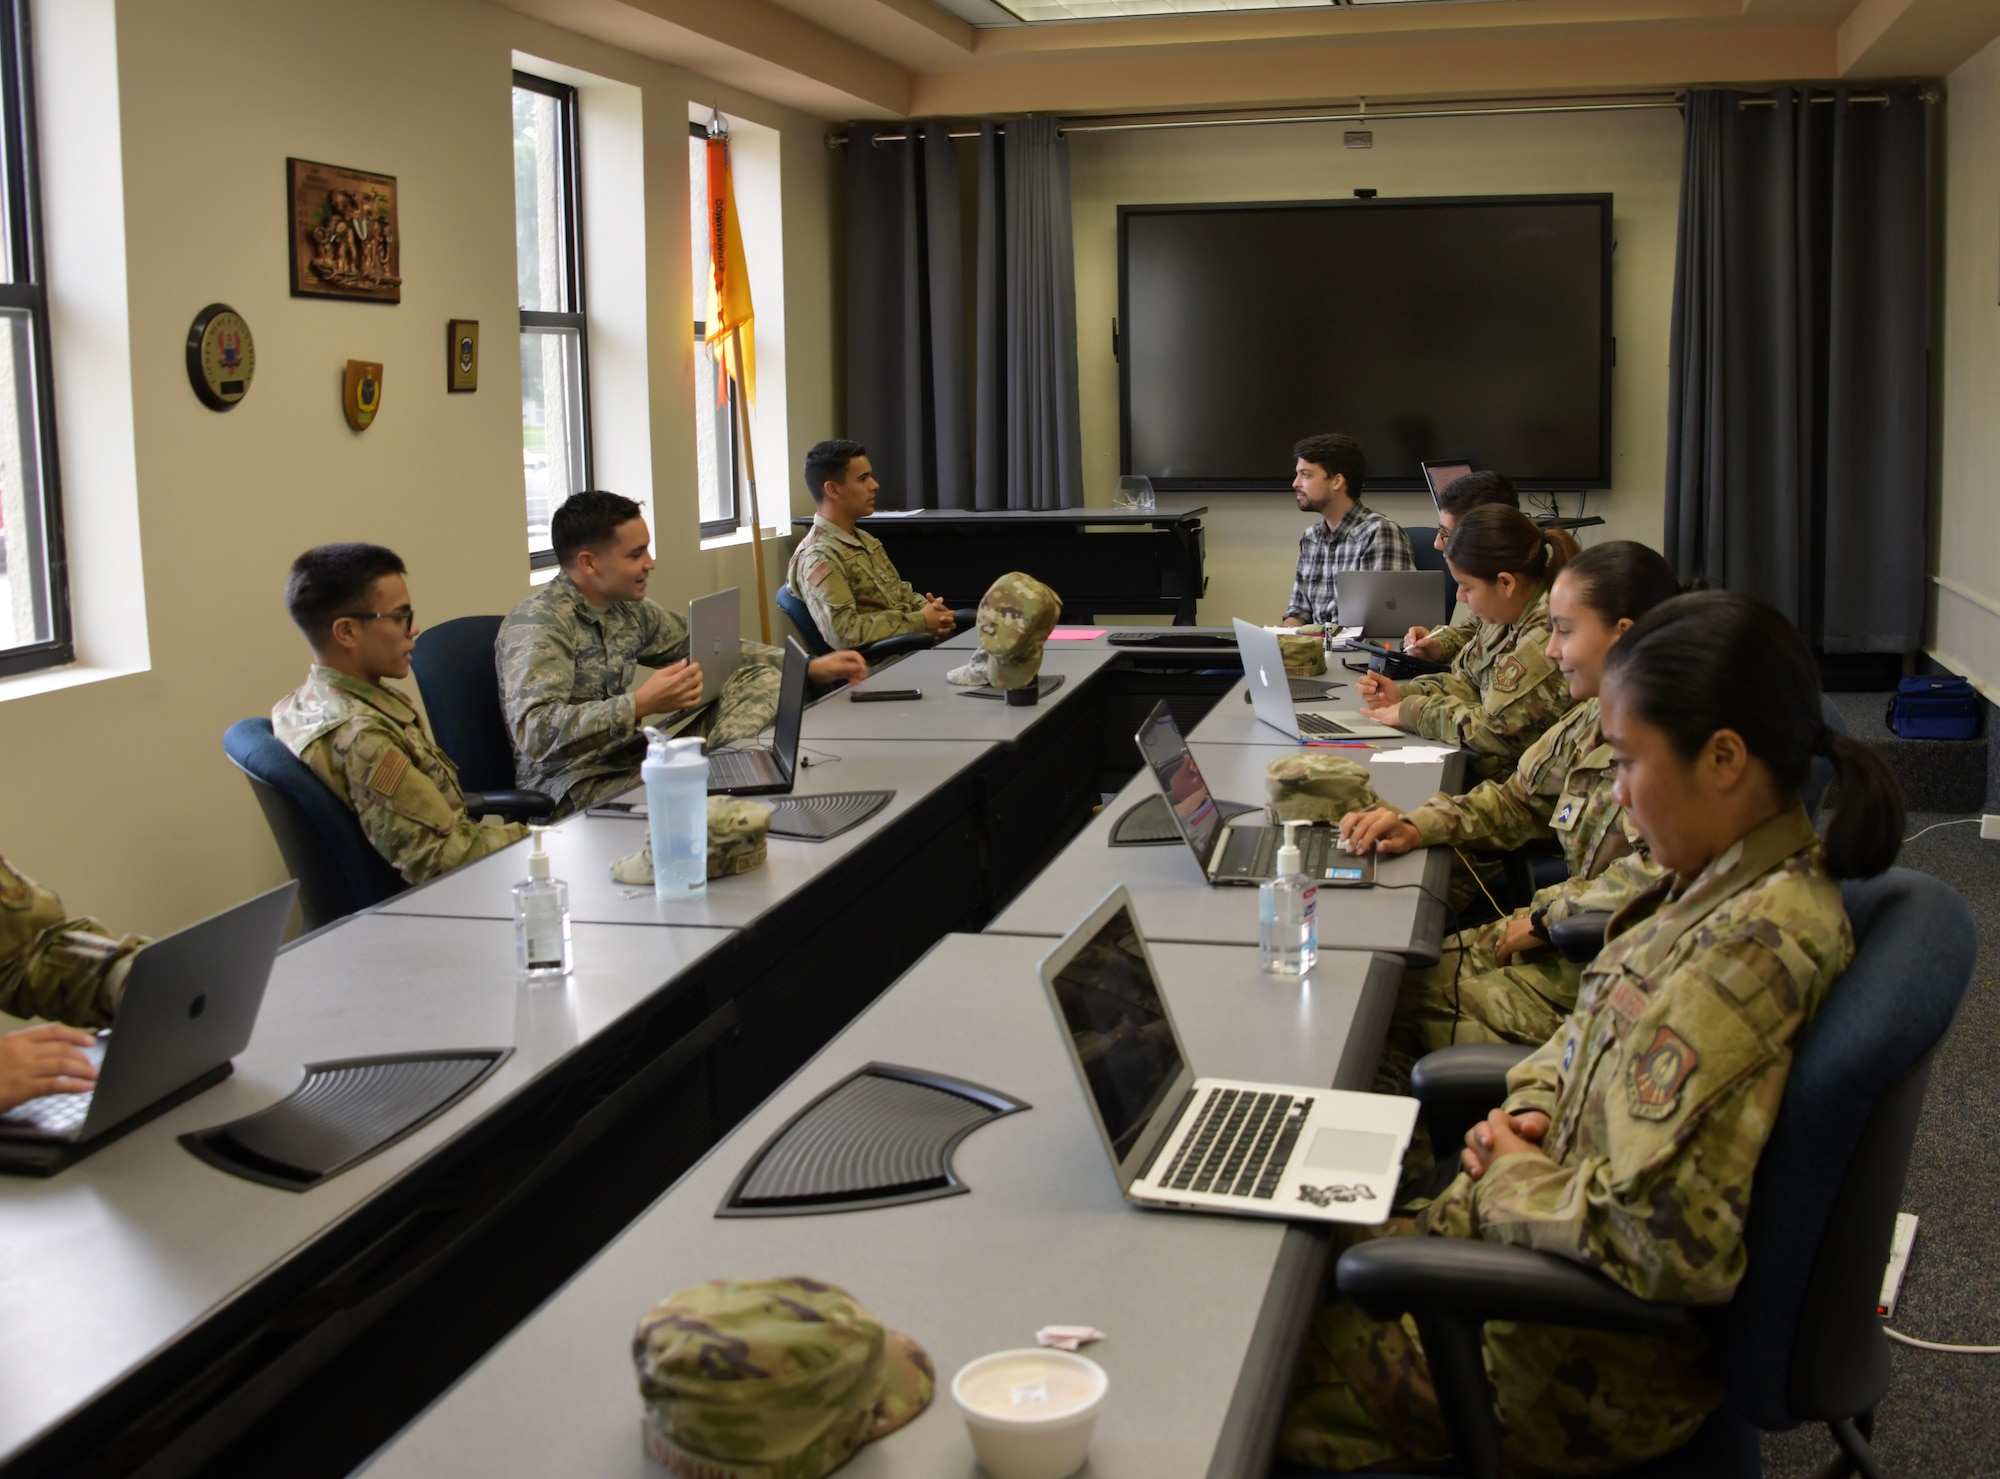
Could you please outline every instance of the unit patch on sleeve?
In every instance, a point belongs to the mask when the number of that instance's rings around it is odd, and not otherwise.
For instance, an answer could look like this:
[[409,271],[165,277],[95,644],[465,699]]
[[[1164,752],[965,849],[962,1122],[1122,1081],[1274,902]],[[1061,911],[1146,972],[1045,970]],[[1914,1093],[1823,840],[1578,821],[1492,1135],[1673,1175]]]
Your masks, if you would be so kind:
[[1645,1051],[1634,1058],[1627,1083],[1629,1110],[1634,1117],[1649,1120],[1666,1120],[1676,1111],[1682,1087],[1698,1066],[1699,1058],[1693,1047],[1670,1028],[1661,1025]]
[[392,749],[384,752],[369,774],[367,782],[370,789],[385,797],[393,796],[409,767],[407,757],[399,750]]
[[1511,693],[1517,690],[1525,678],[1525,667],[1518,657],[1511,654],[1500,659],[1495,667],[1493,683],[1497,690],[1506,693]]
[[831,565],[825,561],[821,561],[813,566],[808,572],[806,578],[809,584],[816,586],[823,584],[831,572]]

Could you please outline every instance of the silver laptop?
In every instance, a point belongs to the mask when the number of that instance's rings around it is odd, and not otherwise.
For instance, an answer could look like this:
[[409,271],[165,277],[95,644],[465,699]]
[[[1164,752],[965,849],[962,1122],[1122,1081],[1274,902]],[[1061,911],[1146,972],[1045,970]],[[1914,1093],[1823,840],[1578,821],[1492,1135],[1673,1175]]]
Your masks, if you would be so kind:
[[741,652],[739,588],[732,587],[691,601],[689,610],[690,656],[700,667],[703,680],[700,705],[715,700],[740,664]]
[[1335,576],[1336,602],[1342,627],[1360,627],[1363,637],[1401,638],[1415,625],[1431,626],[1449,620],[1453,587],[1450,576],[1434,570],[1392,571],[1354,571],[1338,571]]
[[1366,718],[1359,710],[1337,709],[1328,703],[1310,704],[1302,708],[1296,704],[1285,671],[1277,633],[1237,619],[1234,624],[1253,711],[1258,719],[1296,740],[1335,739],[1403,738],[1404,732]]
[[144,947],[133,957],[114,1030],[101,1035],[98,1047],[88,1051],[100,1070],[95,1089],[83,1093],[46,1095],[0,1114],[0,1170],[46,1174],[94,1150],[228,1076],[231,1059],[248,1044],[297,888],[291,882]]
[[[1154,707],[1135,739],[1142,758],[1158,782],[1175,825],[1210,885],[1257,885],[1276,877],[1276,854],[1282,842],[1282,829],[1261,821],[1261,807],[1226,818],[1209,789],[1165,701]],[[1337,830],[1326,825],[1300,831],[1301,869],[1323,887],[1361,887],[1375,883],[1377,858],[1373,853],[1352,857],[1339,850]]]
[[1144,1206],[1316,1221],[1379,1224],[1388,1217],[1418,1109],[1412,1098],[1194,1076],[1123,885],[1116,888],[1041,962],[1040,973],[1087,1101],[1125,1197]]
[[1438,504],[1439,498],[1444,489],[1459,478],[1468,475],[1474,470],[1471,463],[1463,461],[1433,463],[1419,463],[1435,508]]
[[772,745],[714,750],[707,755],[709,766],[708,794],[713,795],[756,795],[789,793],[793,787],[806,693],[808,656],[795,639],[787,634],[779,701],[774,722]]

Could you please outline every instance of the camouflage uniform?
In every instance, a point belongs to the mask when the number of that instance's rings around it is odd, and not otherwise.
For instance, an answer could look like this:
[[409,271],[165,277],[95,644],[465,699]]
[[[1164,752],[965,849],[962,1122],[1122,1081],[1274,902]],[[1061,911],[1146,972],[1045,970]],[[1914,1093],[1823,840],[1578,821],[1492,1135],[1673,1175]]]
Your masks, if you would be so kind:
[[879,539],[861,529],[848,530],[818,514],[795,549],[788,566],[786,585],[805,602],[821,635],[835,649],[852,649],[892,636],[929,631],[923,612],[925,597],[902,579]]
[[1060,617],[1062,602],[1053,590],[1024,572],[1009,572],[997,578],[981,598],[975,624],[979,639],[979,651],[965,664],[947,672],[947,682],[968,687],[989,686],[1003,691],[1030,687],[1037,682],[1048,635]]
[[[1507,1111],[1546,1113],[1551,1123],[1539,1150],[1498,1159],[1479,1181],[1461,1173],[1437,1201],[1385,1228],[1385,1234],[1477,1238],[1529,1247],[1578,1261],[1642,1298],[1705,1306],[1728,1301],[1746,1267],[1742,1235],[1756,1164],[1780,1107],[1795,1039],[1854,952],[1837,885],[1823,871],[1811,822],[1797,805],[1739,839],[1694,878],[1664,877],[1616,915],[1606,949],[1585,972],[1577,1006],[1554,1037],[1508,1075]],[[1509,1467],[1568,1475],[1611,1472],[1683,1444],[1722,1398],[1699,1337],[1674,1340],[1496,1321],[1486,1327],[1485,1352]],[[1376,1324],[1343,1299],[1318,1311],[1280,1442],[1286,1457],[1316,1466],[1347,1469],[1444,1458],[1449,1447],[1413,1320]]]
[[[773,809],[748,797],[710,796],[707,801],[707,847],[705,875],[711,880],[750,872],[766,864],[768,852],[768,831]],[[609,870],[614,881],[627,885],[652,886],[656,880],[650,836],[638,851],[614,861]]]
[[1438,740],[1458,744],[1474,752],[1473,772],[1481,780],[1505,776],[1525,749],[1575,704],[1562,675],[1545,653],[1550,634],[1547,590],[1540,590],[1514,623],[1504,627],[1482,622],[1478,635],[1459,650],[1448,673],[1427,675],[1401,684],[1401,727]]
[[431,740],[415,710],[396,692],[315,663],[306,682],[273,706],[273,733],[318,776],[356,816],[371,845],[413,885],[517,842],[528,834],[523,823],[484,824],[468,815],[454,764]]
[[1506,851],[1553,835],[1560,840],[1570,877],[1537,892],[1531,907],[1454,937],[1437,965],[1405,974],[1377,1075],[1378,1092],[1406,1093],[1410,1068],[1425,1053],[1454,1043],[1499,1042],[1534,1045],[1546,1042],[1574,1006],[1582,969],[1547,947],[1502,968],[1494,953],[1509,923],[1544,907],[1551,925],[1576,912],[1612,912],[1661,875],[1613,794],[1610,746],[1602,738],[1596,697],[1580,702],[1525,752],[1513,774],[1456,797],[1440,793],[1409,815],[1423,846],[1471,844]]
[[16,871],[0,856],[0,1010],[21,1017],[38,1017],[86,1028],[108,1027],[115,1016],[132,956],[148,941],[137,935],[113,936],[95,918],[67,916],[59,896]]
[[885,1330],[861,1304],[840,1288],[801,1277],[757,1281],[717,1280],[680,1291],[641,1316],[631,1350],[645,1407],[641,1438],[648,1456],[680,1479],[753,1474],[773,1479],[821,1479],[867,1443],[886,1437],[925,1410],[935,1389],[930,1357],[910,1337]]
[[1367,768],[1353,760],[1321,751],[1308,751],[1279,757],[1267,765],[1265,776],[1267,819],[1275,825],[1294,820],[1337,824],[1348,814],[1384,805],[1372,786]]
[[1439,645],[1440,655],[1438,660],[1449,663],[1469,643],[1476,639],[1482,624],[1479,618],[1468,612],[1464,617],[1445,626],[1430,629],[1429,637]]
[[[638,784],[645,747],[631,690],[637,665],[661,669],[690,655],[686,618],[641,598],[597,611],[566,574],[559,574],[520,603],[502,624],[495,646],[502,702],[516,759],[518,784],[556,797],[558,818],[607,800]],[[709,749],[759,734],[776,717],[783,658],[782,650],[745,640],[740,665],[712,706],[648,718],[668,731],[705,734]]]

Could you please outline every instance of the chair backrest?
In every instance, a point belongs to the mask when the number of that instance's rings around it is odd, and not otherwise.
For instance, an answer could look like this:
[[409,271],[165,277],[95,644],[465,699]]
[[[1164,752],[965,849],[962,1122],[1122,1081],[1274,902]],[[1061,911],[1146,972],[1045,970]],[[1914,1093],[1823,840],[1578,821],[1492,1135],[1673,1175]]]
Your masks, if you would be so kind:
[[412,664],[437,744],[455,764],[461,788],[471,792],[510,790],[517,785],[515,758],[501,705],[494,647],[502,617],[483,615],[454,618],[422,631],[412,653]]
[[257,717],[237,721],[223,735],[224,752],[249,780],[290,872],[299,882],[305,929],[310,931],[402,892],[408,884],[370,845],[356,818],[321,780],[274,735],[269,718]]
[[1407,526],[1402,526],[1411,546],[1414,567],[1419,570],[1440,572],[1443,585],[1443,621],[1449,622],[1457,600],[1457,586],[1450,574],[1443,552],[1434,547],[1439,526]]
[[[1828,757],[1816,756],[1812,761],[1806,785],[1802,794],[1802,798],[1809,815],[1816,815],[1820,803],[1835,774],[1832,762]],[[1844,715],[1827,694],[1822,693],[1820,699],[1823,722],[1840,734],[1849,733]]]
[[823,656],[830,652],[831,648],[817,627],[803,599],[787,586],[781,584],[776,591],[776,604],[797,631],[801,643],[811,656]]
[[1765,1429],[1782,1429],[1813,1418],[1854,1415],[1872,1407],[1888,1386],[1888,1349],[1875,1310],[1932,1054],[1949,1027],[1971,978],[1978,943],[1971,910],[1955,891],[1928,875],[1895,868],[1875,879],[1846,883],[1841,891],[1859,948],[1798,1043],[1779,1116],[1758,1164],[1746,1230],[1747,1270],[1732,1301],[1704,1318],[1731,1404],[1740,1414]]

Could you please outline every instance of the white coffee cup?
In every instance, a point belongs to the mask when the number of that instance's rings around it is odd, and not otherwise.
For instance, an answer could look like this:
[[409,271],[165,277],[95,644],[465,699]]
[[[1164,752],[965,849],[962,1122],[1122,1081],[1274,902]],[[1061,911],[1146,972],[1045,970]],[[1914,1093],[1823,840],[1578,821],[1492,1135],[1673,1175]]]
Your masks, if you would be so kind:
[[951,1393],[966,1423],[978,1462],[993,1479],[1062,1479],[1080,1469],[1088,1457],[1095,1421],[1108,1393],[1108,1375],[1092,1359],[1056,1349],[1030,1348],[997,1352],[969,1363],[954,1376]]

